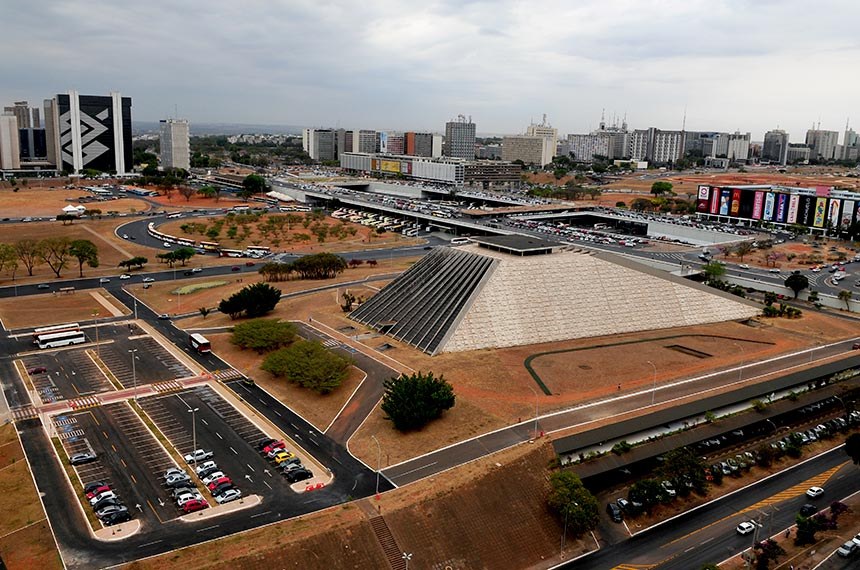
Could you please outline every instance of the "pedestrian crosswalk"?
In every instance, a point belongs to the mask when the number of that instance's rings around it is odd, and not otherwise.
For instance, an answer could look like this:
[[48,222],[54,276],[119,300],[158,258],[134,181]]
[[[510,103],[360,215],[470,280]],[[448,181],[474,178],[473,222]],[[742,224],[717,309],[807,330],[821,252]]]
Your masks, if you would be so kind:
[[69,406],[74,410],[78,410],[92,407],[99,406],[101,403],[98,397],[94,396],[86,396],[84,397],[76,398],[69,401]]
[[34,407],[30,406],[25,407],[12,410],[12,416],[14,421],[21,421],[38,417],[38,413]]
[[72,425],[77,423],[77,419],[73,417],[67,417],[63,416],[65,417],[58,418],[54,420],[54,424],[58,427],[67,426]]
[[328,348],[335,348],[339,346],[340,344],[339,342],[333,339],[328,339],[322,342],[323,346],[327,347]]
[[169,381],[157,382],[151,385],[154,390],[158,393],[166,393],[183,390],[184,386],[180,382],[173,380]]
[[58,433],[59,438],[62,440],[67,440],[73,438],[80,437],[84,437],[85,433],[84,430],[76,430],[66,431]]
[[216,379],[224,381],[236,379],[245,377],[242,373],[237,370],[231,368],[226,370],[219,370],[214,372],[213,375]]

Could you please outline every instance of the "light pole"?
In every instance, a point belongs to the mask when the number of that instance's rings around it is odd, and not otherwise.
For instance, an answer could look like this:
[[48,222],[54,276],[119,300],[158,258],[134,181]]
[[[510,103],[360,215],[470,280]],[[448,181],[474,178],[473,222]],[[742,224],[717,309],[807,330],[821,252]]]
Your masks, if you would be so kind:
[[646,362],[653,367],[653,379],[652,394],[652,398],[651,405],[654,405],[655,401],[656,390],[657,372],[657,366],[650,360]]
[[[199,408],[189,408],[188,410],[192,415],[192,422],[193,444],[193,449],[192,453],[197,451],[196,440],[196,412],[199,411]],[[194,466],[196,471],[197,464],[196,453],[194,455]]]
[[771,426],[774,428],[774,434],[776,434],[778,430],[777,426],[776,425],[772,420],[768,418],[768,419],[765,420],[772,425]]
[[412,559],[413,554],[404,552],[402,555],[402,557],[405,562],[405,570],[408,570],[409,561]]
[[101,359],[100,358],[99,330],[98,318],[99,314],[99,310],[93,310],[92,315],[94,319],[95,323],[96,338],[97,350],[97,358]]
[[848,415],[848,410],[846,405],[844,401],[840,396],[834,395],[833,397],[838,400],[839,400],[845,412],[846,419],[847,421]]
[[127,351],[131,354],[131,359],[133,375],[133,399],[137,402],[136,379],[136,365],[135,361],[137,357],[135,353],[136,353],[138,349],[131,349]]
[[745,357],[745,351],[742,346],[737,343],[738,342],[733,342],[734,346],[735,346],[741,351],[742,355],[741,364],[739,368],[738,369],[738,382],[742,381],[742,370],[744,365]]
[[377,459],[376,482],[376,490],[375,495],[378,502],[379,499],[379,485],[381,465],[381,447],[379,442],[375,435],[372,435],[371,438],[376,444],[377,448]]
[[138,318],[137,304],[137,300],[135,296],[134,299],[134,319],[137,320]]
[[535,409],[534,430],[534,434],[533,436],[536,440],[538,433],[538,427],[539,405],[539,396],[536,390],[532,386],[528,385],[529,388],[533,393],[535,397]]

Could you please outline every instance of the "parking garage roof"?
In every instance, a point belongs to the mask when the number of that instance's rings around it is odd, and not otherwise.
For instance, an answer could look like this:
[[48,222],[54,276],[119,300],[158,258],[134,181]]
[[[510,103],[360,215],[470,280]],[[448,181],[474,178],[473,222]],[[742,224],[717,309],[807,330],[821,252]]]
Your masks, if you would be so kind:
[[499,236],[476,236],[469,238],[474,242],[485,248],[515,255],[524,255],[545,254],[552,253],[553,249],[563,247],[564,243],[523,235],[501,235]]

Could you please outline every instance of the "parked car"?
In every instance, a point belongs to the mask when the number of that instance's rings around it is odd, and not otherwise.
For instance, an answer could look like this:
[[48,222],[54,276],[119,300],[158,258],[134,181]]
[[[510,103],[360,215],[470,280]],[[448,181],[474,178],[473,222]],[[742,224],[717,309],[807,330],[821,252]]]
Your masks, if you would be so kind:
[[77,453],[71,456],[69,459],[71,465],[79,465],[89,463],[96,460],[97,458],[96,454],[88,452],[83,452],[81,453]]
[[109,505],[95,512],[96,516],[100,519],[114,513],[126,511],[128,510],[127,507],[120,505]]
[[620,509],[624,512],[628,512],[630,508],[630,504],[628,500],[623,498],[618,498],[617,500],[616,498],[616,503]]
[[846,558],[852,556],[860,547],[853,540],[845,542],[836,552],[839,556]]
[[38,366],[32,368],[28,370],[28,373],[32,375],[35,374],[39,374],[47,372],[47,368],[43,366]]
[[175,467],[171,467],[166,470],[163,476],[166,479],[172,476],[178,475],[185,474],[185,471],[179,468]]
[[666,493],[670,497],[674,497],[678,494],[670,481],[665,480],[660,483]]
[[234,489],[229,489],[220,494],[216,495],[215,499],[219,504],[223,504],[240,498],[242,494],[240,490],[233,488]]
[[100,493],[96,495],[89,499],[91,505],[94,505],[101,501],[105,499],[116,499],[117,495],[112,491],[108,490]]
[[286,451],[279,451],[276,456],[275,454],[274,461],[276,465],[280,465],[295,456],[293,453]]
[[208,503],[205,501],[195,499],[187,502],[181,507],[185,513],[190,513],[205,509],[209,507]]
[[203,483],[208,486],[211,483],[225,476],[224,472],[216,471],[202,479]]
[[219,484],[213,488],[209,489],[214,498],[220,495],[229,490],[234,488],[232,481],[227,481]]
[[262,448],[262,453],[267,455],[274,450],[285,449],[286,445],[284,441],[276,440],[271,442]]
[[212,461],[206,461],[196,466],[196,471],[199,476],[202,472],[212,468],[217,468],[216,462]]
[[100,481],[94,481],[84,485],[84,492],[87,494],[91,493],[94,490],[107,485],[107,483]]
[[189,463],[203,461],[211,459],[214,455],[213,451],[208,451],[201,449],[197,449],[188,454],[184,456],[185,460]]
[[621,510],[616,503],[608,503],[606,509],[607,512],[613,522],[621,523],[623,519],[623,514]]
[[118,497],[108,498],[110,497],[99,500],[97,503],[91,505],[94,511],[97,512],[103,509],[108,506],[123,506],[122,501]]
[[265,438],[259,441],[258,441],[256,445],[258,450],[263,451],[264,449],[272,444],[277,443],[279,440],[271,438]]
[[184,493],[176,498],[176,502],[179,507],[183,507],[186,504],[191,501],[199,500],[203,499],[198,494],[188,493]]
[[227,476],[223,476],[207,484],[210,491],[212,491],[222,484],[227,483],[232,483],[231,479]]
[[299,466],[299,467],[286,471],[285,474],[286,479],[291,483],[294,483],[305,480],[313,478],[313,473],[305,467]]
[[301,461],[298,457],[291,457],[279,465],[285,472],[293,468],[302,466]]
[[91,499],[96,496],[100,494],[111,490],[110,486],[106,485],[101,486],[86,492],[87,499]]
[[127,509],[108,514],[102,519],[102,523],[106,526],[110,526],[124,522],[130,521],[132,517],[131,516]]

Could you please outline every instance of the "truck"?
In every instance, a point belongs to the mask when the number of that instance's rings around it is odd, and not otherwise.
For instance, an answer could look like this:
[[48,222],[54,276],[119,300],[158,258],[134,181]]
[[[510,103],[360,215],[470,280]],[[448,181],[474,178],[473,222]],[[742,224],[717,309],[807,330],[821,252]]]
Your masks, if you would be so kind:
[[189,463],[205,461],[213,458],[215,454],[211,451],[207,451],[202,449],[197,449],[188,454],[184,456],[185,460]]

